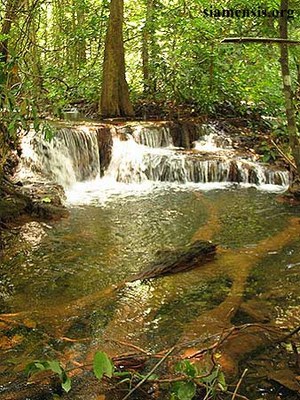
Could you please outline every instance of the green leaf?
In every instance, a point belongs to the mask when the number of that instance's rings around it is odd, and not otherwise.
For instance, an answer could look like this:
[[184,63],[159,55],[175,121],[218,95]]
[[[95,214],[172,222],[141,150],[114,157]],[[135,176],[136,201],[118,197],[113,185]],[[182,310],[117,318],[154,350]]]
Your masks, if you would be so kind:
[[213,370],[210,375],[209,375],[205,377],[201,378],[202,382],[210,384],[218,377],[219,372],[218,368],[217,368]]
[[45,369],[43,365],[39,361],[35,361],[26,365],[25,369],[25,373],[29,376],[34,374],[40,371]]
[[177,395],[179,400],[192,400],[196,393],[196,385],[192,382],[180,382],[179,386],[178,384]]
[[98,379],[102,379],[102,378],[104,374],[109,377],[112,377],[113,371],[113,366],[111,361],[107,355],[106,353],[97,351],[95,354],[93,362],[93,370],[95,375]]
[[55,129],[48,123],[44,123],[42,127],[42,133],[44,136],[45,140],[49,142],[54,138],[55,134]]
[[35,362],[35,366],[37,369],[42,371],[47,369],[47,366],[45,364],[47,363],[43,362]]
[[58,361],[54,360],[52,361],[48,361],[48,368],[46,369],[49,369],[55,373],[56,373],[61,377],[63,373],[63,371]]
[[71,389],[71,379],[65,374],[64,374],[61,386],[62,386],[63,390],[68,393]]
[[149,381],[158,379],[160,377],[156,374],[151,374],[148,378],[147,380]]
[[223,372],[219,372],[218,379],[218,385],[219,387],[222,391],[226,392],[228,388],[226,383],[224,374]]
[[51,203],[52,200],[48,197],[44,197],[46,198],[42,198],[41,201],[44,203]]
[[40,127],[40,123],[39,120],[35,119],[33,121],[33,127],[36,132],[38,132]]
[[132,375],[133,374],[127,371],[122,371],[124,372],[114,372],[114,376],[119,377],[131,377]]
[[184,360],[176,364],[175,369],[178,372],[183,373],[187,375],[192,378],[196,376],[198,372],[196,367],[189,361],[188,360]]

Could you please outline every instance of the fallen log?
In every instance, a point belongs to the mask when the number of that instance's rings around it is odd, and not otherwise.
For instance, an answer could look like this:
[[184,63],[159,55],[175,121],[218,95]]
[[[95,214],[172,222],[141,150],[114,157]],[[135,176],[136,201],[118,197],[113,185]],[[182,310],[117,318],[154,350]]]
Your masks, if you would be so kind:
[[159,253],[159,258],[143,270],[131,278],[130,282],[138,280],[144,280],[158,277],[166,275],[174,274],[190,270],[212,260],[215,256],[217,246],[210,242],[202,240],[197,240],[188,247],[177,250],[167,250]]

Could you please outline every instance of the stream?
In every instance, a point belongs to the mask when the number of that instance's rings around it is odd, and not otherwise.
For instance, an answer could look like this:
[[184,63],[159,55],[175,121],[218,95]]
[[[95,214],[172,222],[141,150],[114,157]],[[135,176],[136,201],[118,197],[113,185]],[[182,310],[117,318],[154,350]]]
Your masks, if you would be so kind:
[[[158,251],[181,247],[193,242],[199,233],[210,229],[210,207],[212,203],[219,223],[210,238],[224,253],[235,254],[242,249],[245,253],[254,252],[262,241],[276,235],[289,225],[290,218],[299,216],[300,206],[293,206],[277,201],[277,194],[252,185],[233,183],[219,186],[208,182],[206,187],[196,183],[152,182],[142,179],[127,182],[123,177],[117,185],[111,185],[112,171],[108,169],[108,175],[102,179],[92,176],[99,184],[77,180],[65,190],[70,216],[60,221],[43,223],[29,222],[11,232],[11,247],[1,262],[0,296],[1,314],[25,313],[24,325],[7,328],[4,320],[0,343],[0,386],[7,383],[5,376],[20,371],[29,362],[36,359],[51,359],[59,357],[66,363],[83,362],[98,348],[112,353],[116,350],[113,342],[108,345],[107,339],[129,342],[151,352],[157,352],[176,344],[200,315],[219,306],[229,294],[235,277],[239,277],[240,265],[214,262],[187,272],[146,281],[127,284],[123,289],[106,297],[96,297],[98,293],[129,278],[156,260]],[[300,239],[299,234],[277,250],[267,251],[262,258],[253,260],[242,295],[243,302],[255,301],[263,312],[276,324],[290,330],[300,325],[299,297]],[[241,368],[249,367],[248,377],[242,390],[250,400],[288,398],[275,383],[261,384],[267,373],[267,363],[258,357],[246,360]],[[81,298],[87,312],[78,314],[72,307]],[[240,312],[235,315],[235,323],[250,323],[248,316]],[[211,322],[222,327],[222,316],[214,315],[217,320]],[[135,176],[140,167],[140,160],[135,160],[134,165]],[[204,337],[210,331],[204,325],[201,333]],[[124,176],[119,172],[129,168],[118,164],[119,175]],[[85,400],[94,398],[87,391]],[[117,158],[112,158],[111,169]],[[280,364],[272,361],[274,368]]]

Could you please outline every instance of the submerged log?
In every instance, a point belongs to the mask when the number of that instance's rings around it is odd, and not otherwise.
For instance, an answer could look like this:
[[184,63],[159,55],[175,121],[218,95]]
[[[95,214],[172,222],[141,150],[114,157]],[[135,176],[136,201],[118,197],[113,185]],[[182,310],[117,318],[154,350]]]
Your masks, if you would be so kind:
[[190,270],[210,261],[216,256],[216,245],[210,242],[201,240],[197,240],[188,247],[177,250],[170,250],[159,252],[159,259],[139,273],[134,276],[130,281],[142,280],[154,278],[166,275],[174,274]]

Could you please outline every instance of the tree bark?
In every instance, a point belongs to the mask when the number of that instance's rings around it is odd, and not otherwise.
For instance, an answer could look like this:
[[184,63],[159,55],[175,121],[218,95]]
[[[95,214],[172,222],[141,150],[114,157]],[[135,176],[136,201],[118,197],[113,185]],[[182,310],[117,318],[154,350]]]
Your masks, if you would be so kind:
[[122,28],[123,24],[123,0],[111,0],[110,7],[110,13],[107,30],[105,44],[103,71],[103,79],[100,106],[100,112],[103,117],[116,117],[121,116],[125,117],[134,115],[133,108],[130,101],[129,95],[129,91],[125,76],[125,61],[123,37],[123,32]]
[[[294,106],[290,72],[289,65],[288,51],[288,47],[287,43],[281,43],[280,48],[280,60],[282,76],[283,84],[283,90],[285,98],[285,103],[287,122],[287,128],[289,136],[289,140],[292,152],[297,168],[298,173],[300,176],[300,145],[296,122],[295,113],[295,108]],[[282,17],[279,22],[280,28],[280,37],[283,39],[288,39],[288,29],[287,18]],[[281,0],[281,10],[287,10],[289,5],[289,0]]]

